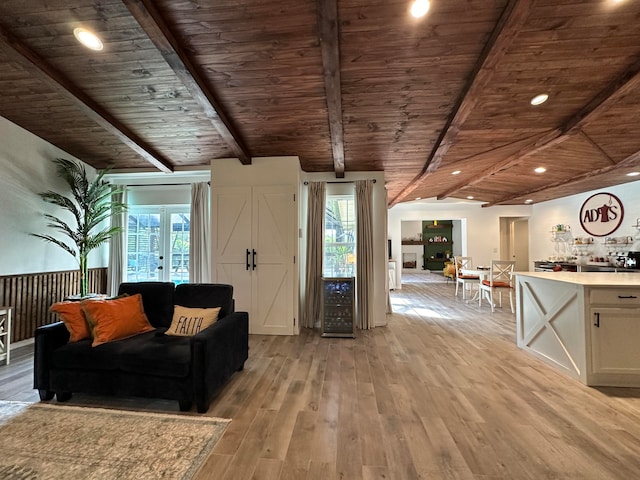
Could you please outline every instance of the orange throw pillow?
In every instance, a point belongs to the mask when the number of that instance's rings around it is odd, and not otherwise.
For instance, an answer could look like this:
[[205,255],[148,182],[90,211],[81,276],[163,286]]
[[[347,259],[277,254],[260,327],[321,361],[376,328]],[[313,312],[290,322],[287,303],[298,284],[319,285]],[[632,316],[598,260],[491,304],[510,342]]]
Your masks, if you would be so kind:
[[93,333],[93,347],[115,340],[123,339],[155,329],[149,322],[143,308],[142,298],[140,294],[109,300],[87,300],[80,303]]
[[69,343],[76,342],[91,337],[91,333],[83,311],[80,302],[68,301],[64,301],[53,304],[50,308],[50,312],[57,314],[66,327],[70,334]]

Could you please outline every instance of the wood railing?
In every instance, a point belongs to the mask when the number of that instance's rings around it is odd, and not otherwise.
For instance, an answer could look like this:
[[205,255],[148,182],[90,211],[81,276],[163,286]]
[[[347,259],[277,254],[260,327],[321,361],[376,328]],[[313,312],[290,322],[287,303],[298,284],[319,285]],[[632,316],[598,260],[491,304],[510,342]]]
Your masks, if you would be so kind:
[[[58,320],[56,315],[49,313],[49,307],[54,303],[62,300],[67,296],[77,294],[79,289],[79,270],[4,276],[0,276],[0,305],[13,307],[12,330],[12,343],[33,337],[35,329],[40,326],[52,323]],[[88,291],[94,293],[105,293],[107,286],[107,269],[103,268],[89,269],[88,280]]]

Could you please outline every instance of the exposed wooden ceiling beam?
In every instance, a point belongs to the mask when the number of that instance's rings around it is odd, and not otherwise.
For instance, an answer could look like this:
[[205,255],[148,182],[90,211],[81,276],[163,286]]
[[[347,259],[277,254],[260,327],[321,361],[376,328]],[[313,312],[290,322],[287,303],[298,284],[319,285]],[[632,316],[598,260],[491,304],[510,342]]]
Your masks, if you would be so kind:
[[173,172],[173,165],[154,149],[113,116],[59,71],[50,65],[41,57],[6,30],[0,25],[0,44],[11,58],[32,73],[36,74],[59,93],[71,101],[81,112],[94,121],[107,131],[115,136],[144,159],[163,172]]
[[482,175],[465,180],[438,195],[437,199],[444,199],[463,188],[477,184],[492,175],[519,163],[525,158],[562,142],[574,135],[580,133],[583,128],[592,122],[612,105],[629,93],[640,86],[640,58],[634,64],[584,106],[562,126],[541,137],[530,149],[525,148],[509,156],[500,162],[495,164]]
[[598,144],[585,132],[581,130],[579,134],[581,138],[594,148],[597,152],[598,151],[607,162],[612,165],[615,165],[616,163],[602,147]]
[[244,164],[251,164],[251,155],[240,135],[234,128],[216,95],[200,73],[175,37],[157,9],[152,0],[122,0],[125,5],[154,44],[168,64],[188,90],[195,101],[200,105],[218,133],[231,149],[234,155]]
[[640,85],[640,56],[628,69],[611,83],[588,103],[573,117],[566,124],[564,130],[568,133],[579,131],[599,117],[601,114],[628,94],[636,90]]
[[455,162],[454,164],[456,169],[460,168],[464,169],[465,165],[469,165],[477,161],[490,162],[497,156],[508,154],[517,148],[521,149],[535,141],[539,138],[540,134],[535,134],[507,143],[498,146],[475,154],[469,156]]
[[328,111],[330,132],[334,166],[334,170],[337,178],[344,178],[345,168],[341,93],[339,35],[337,0],[317,0],[318,23],[321,46],[325,91]]
[[559,129],[554,129],[535,138],[530,142],[498,163],[494,163],[490,168],[485,169],[483,174],[462,181],[438,195],[436,199],[440,200],[444,199],[466,187],[474,185],[487,178],[519,162],[524,158],[528,156],[559,144],[568,139],[568,135],[562,136],[562,131]]
[[[498,146],[467,157],[457,161],[453,164],[450,165],[452,171],[453,169],[464,171],[469,167],[479,162],[486,165],[493,163],[495,157],[501,158],[505,155],[509,155],[517,149],[519,151],[534,142],[539,138],[540,134],[535,134],[519,139],[515,141]],[[425,198],[429,197],[429,194],[419,189],[422,187],[418,185],[416,195]]]
[[479,100],[482,92],[492,78],[496,66],[504,56],[509,47],[526,21],[533,7],[534,2],[527,0],[510,0],[503,12],[474,67],[464,88],[461,93],[422,170],[391,202],[391,206],[403,199],[419,186],[420,181],[437,170],[446,154],[456,138],[462,125],[466,120]]
[[640,151],[638,151],[616,164],[589,171],[571,178],[554,182],[535,189],[530,190],[526,192],[521,192],[515,195],[491,202],[483,204],[482,207],[488,207],[508,203],[521,198],[527,197],[546,190],[572,184],[614,171],[620,169],[640,165]]

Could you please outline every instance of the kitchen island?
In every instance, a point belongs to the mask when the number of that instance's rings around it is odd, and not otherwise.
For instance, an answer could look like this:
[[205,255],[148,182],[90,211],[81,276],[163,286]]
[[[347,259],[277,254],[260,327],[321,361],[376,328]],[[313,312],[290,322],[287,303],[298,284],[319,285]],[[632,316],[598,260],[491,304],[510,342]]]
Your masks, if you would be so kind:
[[640,387],[640,273],[556,272],[516,272],[516,303],[517,345],[573,378],[589,386],[617,386]]

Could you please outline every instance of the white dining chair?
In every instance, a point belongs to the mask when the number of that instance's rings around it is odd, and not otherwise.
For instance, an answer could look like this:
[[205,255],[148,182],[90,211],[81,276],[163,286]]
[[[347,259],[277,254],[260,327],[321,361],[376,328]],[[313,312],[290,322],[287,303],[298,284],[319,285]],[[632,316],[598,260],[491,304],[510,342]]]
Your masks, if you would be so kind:
[[472,258],[463,256],[455,256],[454,259],[455,264],[456,284],[455,296],[457,296],[459,286],[462,285],[462,296],[463,300],[466,299],[466,291],[468,290],[467,285],[479,284],[480,280],[479,276],[469,275],[463,275],[461,271],[463,269],[473,269]]
[[484,279],[480,284],[479,306],[481,304],[483,296],[486,296],[489,300],[492,312],[496,311],[494,298],[496,293],[498,294],[500,308],[502,306],[502,292],[508,292],[509,296],[511,311],[513,314],[515,312],[513,298],[514,284],[513,271],[514,273],[515,261],[492,260],[488,278]]

